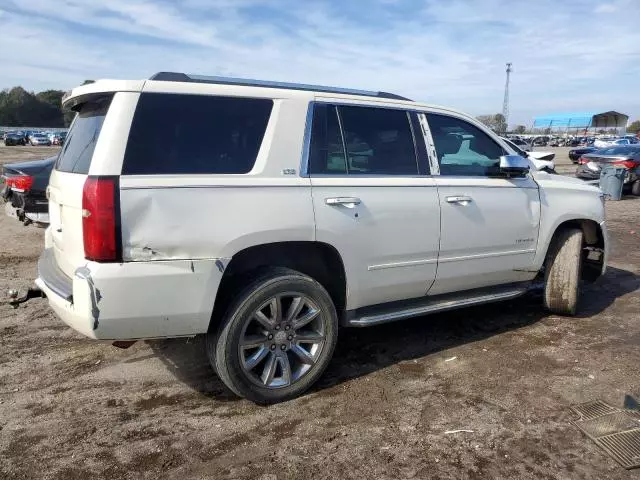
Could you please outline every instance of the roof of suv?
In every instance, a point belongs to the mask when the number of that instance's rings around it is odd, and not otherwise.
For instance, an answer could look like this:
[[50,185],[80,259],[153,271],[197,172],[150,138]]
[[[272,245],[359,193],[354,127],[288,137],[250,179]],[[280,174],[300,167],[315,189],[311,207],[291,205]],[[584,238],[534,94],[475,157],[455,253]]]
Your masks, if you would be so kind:
[[150,77],[150,80],[164,81],[185,82],[218,84],[244,86],[251,86],[269,88],[276,88],[292,90],[300,90],[314,92],[333,93],[373,97],[399,100],[412,101],[412,100],[402,96],[386,92],[377,92],[353,89],[304,84],[247,79],[230,77],[210,76],[195,75],[182,73],[170,72],[160,72]]
[[363,100],[431,108],[460,115],[472,119],[468,114],[452,108],[418,102],[393,93],[304,84],[247,79],[228,77],[193,75],[175,72],[160,72],[153,75],[147,80],[123,80],[105,79],[77,87],[66,93],[62,100],[65,107],[70,108],[84,102],[87,97],[97,94],[122,91],[137,92],[144,90],[159,92],[187,93],[186,89],[192,91],[200,90],[207,85],[218,86],[222,89],[243,88],[261,90],[263,96],[268,89],[274,90],[274,95],[278,96],[283,94],[305,93],[322,97],[341,97],[347,100]]

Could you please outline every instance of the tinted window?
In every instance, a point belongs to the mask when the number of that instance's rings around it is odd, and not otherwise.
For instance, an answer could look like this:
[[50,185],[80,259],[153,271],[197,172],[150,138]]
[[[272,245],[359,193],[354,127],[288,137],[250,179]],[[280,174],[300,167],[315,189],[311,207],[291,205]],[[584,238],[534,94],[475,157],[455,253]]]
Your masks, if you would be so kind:
[[66,139],[64,146],[58,158],[56,169],[60,171],[73,173],[88,174],[91,161],[100,132],[112,98],[112,96],[93,100],[81,106]]
[[346,164],[344,147],[338,121],[336,107],[327,105],[318,104],[314,106],[314,111],[309,158],[309,172],[317,174],[342,174],[346,173]]
[[505,150],[488,135],[473,125],[463,120],[445,115],[433,114],[426,114],[437,153],[441,175],[461,175],[482,176],[497,175],[499,171],[499,157],[506,154]]
[[389,175],[418,175],[418,170],[417,158],[414,146],[413,137],[407,112],[401,110],[345,106],[339,106],[339,110],[347,152],[347,166],[349,175],[362,174]]
[[149,93],[143,93],[138,103],[132,125],[124,159],[123,174],[236,174],[247,173],[252,169],[262,142],[273,105],[272,100],[266,99]]

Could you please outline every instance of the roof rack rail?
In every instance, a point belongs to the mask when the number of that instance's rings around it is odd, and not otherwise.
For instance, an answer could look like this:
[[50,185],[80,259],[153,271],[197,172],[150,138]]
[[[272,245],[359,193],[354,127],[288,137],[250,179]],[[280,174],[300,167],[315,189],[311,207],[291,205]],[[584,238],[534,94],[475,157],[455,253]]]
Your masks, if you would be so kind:
[[391,93],[332,87],[304,84],[247,79],[230,77],[196,75],[174,72],[159,72],[150,77],[150,80],[180,82],[205,83],[229,85],[248,86],[253,86],[269,88],[276,88],[307,91],[314,91],[328,93],[347,94],[391,99],[413,101],[405,97]]

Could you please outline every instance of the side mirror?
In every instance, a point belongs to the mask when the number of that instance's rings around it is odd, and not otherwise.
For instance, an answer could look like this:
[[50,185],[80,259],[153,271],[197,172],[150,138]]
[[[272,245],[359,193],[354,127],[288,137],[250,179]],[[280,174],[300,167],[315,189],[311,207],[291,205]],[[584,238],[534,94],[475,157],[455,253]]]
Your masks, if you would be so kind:
[[500,172],[508,176],[523,176],[527,174],[530,169],[530,164],[529,160],[518,155],[505,155],[500,157]]

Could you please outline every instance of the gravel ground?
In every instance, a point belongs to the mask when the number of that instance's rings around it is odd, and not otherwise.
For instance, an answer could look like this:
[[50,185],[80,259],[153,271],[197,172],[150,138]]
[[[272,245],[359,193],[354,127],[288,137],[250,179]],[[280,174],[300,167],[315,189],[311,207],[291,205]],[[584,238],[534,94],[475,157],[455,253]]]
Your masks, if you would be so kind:
[[[334,360],[318,386],[304,397],[272,407],[260,407],[229,395],[211,370],[204,355],[202,339],[139,342],[126,351],[84,338],[67,327],[50,312],[45,300],[32,300],[16,310],[0,305],[0,478],[121,479],[199,478],[285,479],[306,478],[372,478],[639,479],[640,471],[625,471],[573,427],[568,406],[598,398],[621,407],[625,393],[640,399],[639,351],[640,198],[608,203],[608,219],[613,249],[609,273],[585,291],[580,316],[570,319],[545,314],[539,298],[529,297],[503,304],[467,309],[364,330],[342,330]],[[0,215],[0,296],[10,287],[27,288],[34,278],[36,260],[42,246],[43,230]],[[55,149],[43,147],[0,147],[0,163],[23,158],[42,158]],[[564,149],[557,149],[561,172],[573,172]],[[473,430],[452,435],[443,432],[458,429]]]

